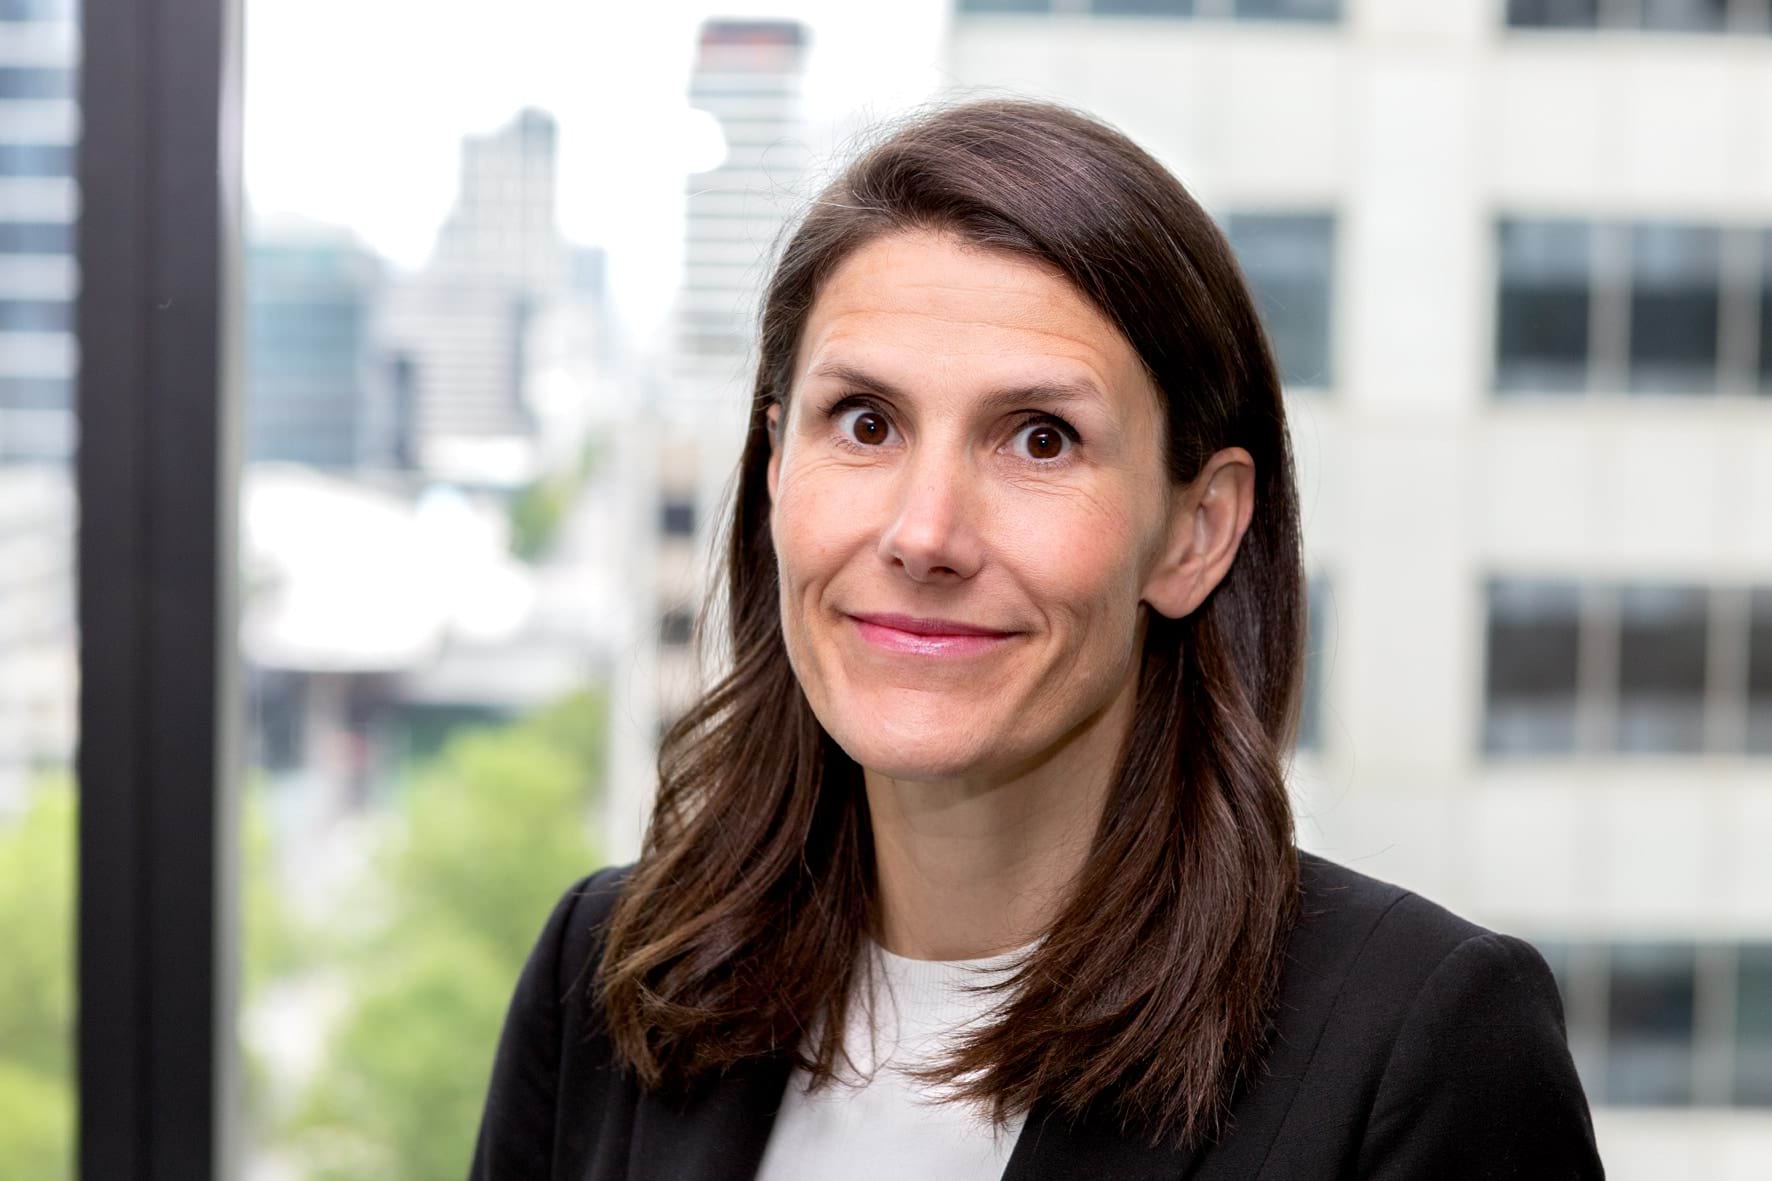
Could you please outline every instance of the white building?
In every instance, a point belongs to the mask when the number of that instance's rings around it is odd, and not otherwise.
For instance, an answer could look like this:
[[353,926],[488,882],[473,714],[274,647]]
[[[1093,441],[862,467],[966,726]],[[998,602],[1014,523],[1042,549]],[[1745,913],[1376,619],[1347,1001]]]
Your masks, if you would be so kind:
[[1319,593],[1316,740],[1295,768],[1302,842],[1542,945],[1564,981],[1572,1043],[1591,1095],[1610,1176],[1625,1178],[1764,1178],[1772,1158],[1772,440],[1772,46],[1765,4],[1363,0],[1218,4],[1119,0],[967,0],[955,17],[948,63],[958,85],[1002,87],[1077,104],[1115,123],[1166,162],[1231,232],[1258,291],[1266,285],[1280,353],[1301,357],[1290,393],[1310,565]]
[[654,788],[656,745],[665,725],[689,705],[706,676],[690,643],[694,612],[705,596],[710,554],[748,420],[757,304],[776,238],[802,201],[810,152],[802,92],[810,30],[793,20],[711,19],[701,26],[690,85],[690,104],[715,118],[726,146],[720,166],[688,177],[683,283],[674,308],[675,331],[667,382],[650,392],[647,418],[634,425],[636,444],[645,452],[624,457],[637,487],[656,488],[656,501],[636,503],[646,543],[630,555],[636,588],[656,587],[656,610],[636,617],[645,632],[636,636],[631,664],[621,670],[615,697],[607,838],[611,850],[637,849]]
[[79,35],[66,0],[23,0],[7,6],[0,24],[0,817],[19,807],[39,767],[66,766],[74,746],[77,683],[73,569],[76,539],[72,460],[76,443],[74,393],[78,359],[74,323],[78,281],[73,232],[78,209],[77,181]]
[[478,486],[513,488],[536,476],[538,468],[537,418],[529,396],[530,352],[538,321],[566,296],[568,252],[556,229],[556,127],[551,115],[527,109],[495,133],[464,139],[459,198],[424,269],[391,290],[377,335],[400,383],[410,382],[416,462],[427,475]]

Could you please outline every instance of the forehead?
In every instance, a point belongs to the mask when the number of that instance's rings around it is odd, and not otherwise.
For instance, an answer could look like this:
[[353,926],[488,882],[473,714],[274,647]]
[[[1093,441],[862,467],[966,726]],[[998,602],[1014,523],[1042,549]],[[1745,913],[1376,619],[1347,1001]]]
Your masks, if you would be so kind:
[[903,377],[907,368],[968,381],[1069,381],[1094,385],[1110,402],[1151,397],[1142,364],[1129,342],[1102,312],[1057,271],[1024,257],[975,247],[947,233],[920,230],[895,233],[875,239],[851,253],[826,279],[807,318],[797,365],[796,382],[840,364],[858,367],[892,367]]

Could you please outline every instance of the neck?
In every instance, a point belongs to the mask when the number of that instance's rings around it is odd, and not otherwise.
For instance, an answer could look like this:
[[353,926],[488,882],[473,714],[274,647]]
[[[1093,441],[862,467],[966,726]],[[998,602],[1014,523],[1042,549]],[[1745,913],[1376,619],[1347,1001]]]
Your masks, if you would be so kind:
[[865,787],[874,842],[880,924],[879,942],[888,950],[916,960],[974,959],[1011,951],[1039,938],[1064,904],[1088,854],[1104,806],[1115,762],[1131,723],[1135,678],[1105,707],[1038,760],[1006,772],[927,781],[891,778],[864,768]]

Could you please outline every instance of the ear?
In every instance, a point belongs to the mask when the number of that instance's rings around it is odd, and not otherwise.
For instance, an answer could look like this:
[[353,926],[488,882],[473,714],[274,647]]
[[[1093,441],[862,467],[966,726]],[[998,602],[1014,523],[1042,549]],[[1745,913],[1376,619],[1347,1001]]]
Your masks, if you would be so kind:
[[780,443],[782,404],[778,401],[770,404],[766,410],[766,430],[770,448],[770,456],[767,467],[767,486],[771,503],[775,500],[778,478],[781,448]]
[[1172,492],[1169,526],[1164,550],[1140,597],[1168,618],[1182,618],[1196,609],[1228,572],[1253,515],[1255,478],[1253,459],[1244,448],[1236,447],[1219,450],[1208,460],[1192,483]]

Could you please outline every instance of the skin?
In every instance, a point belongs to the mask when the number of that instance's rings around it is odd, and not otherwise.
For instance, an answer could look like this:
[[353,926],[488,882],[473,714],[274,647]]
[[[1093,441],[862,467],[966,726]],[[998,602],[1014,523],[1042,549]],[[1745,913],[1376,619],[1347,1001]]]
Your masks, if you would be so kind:
[[[1054,917],[1085,858],[1132,715],[1147,610],[1178,618],[1196,609],[1227,572],[1253,512],[1254,462],[1242,447],[1217,451],[1189,486],[1173,485],[1164,469],[1162,404],[1134,349],[1105,316],[1058,274],[1028,259],[980,249],[937,231],[908,231],[879,238],[853,253],[826,279],[804,326],[787,406],[771,406],[768,479],[786,651],[816,717],[864,772],[881,899],[879,942],[909,958],[964,960],[1029,944]],[[885,651],[865,638],[853,613],[935,617],[1015,633],[979,655],[949,658]],[[1080,391],[1061,405],[1024,395],[1011,402],[986,401],[993,390],[1066,381]],[[863,391],[844,366],[889,387],[831,411],[838,398]],[[1081,441],[1035,415],[1058,413]]]

